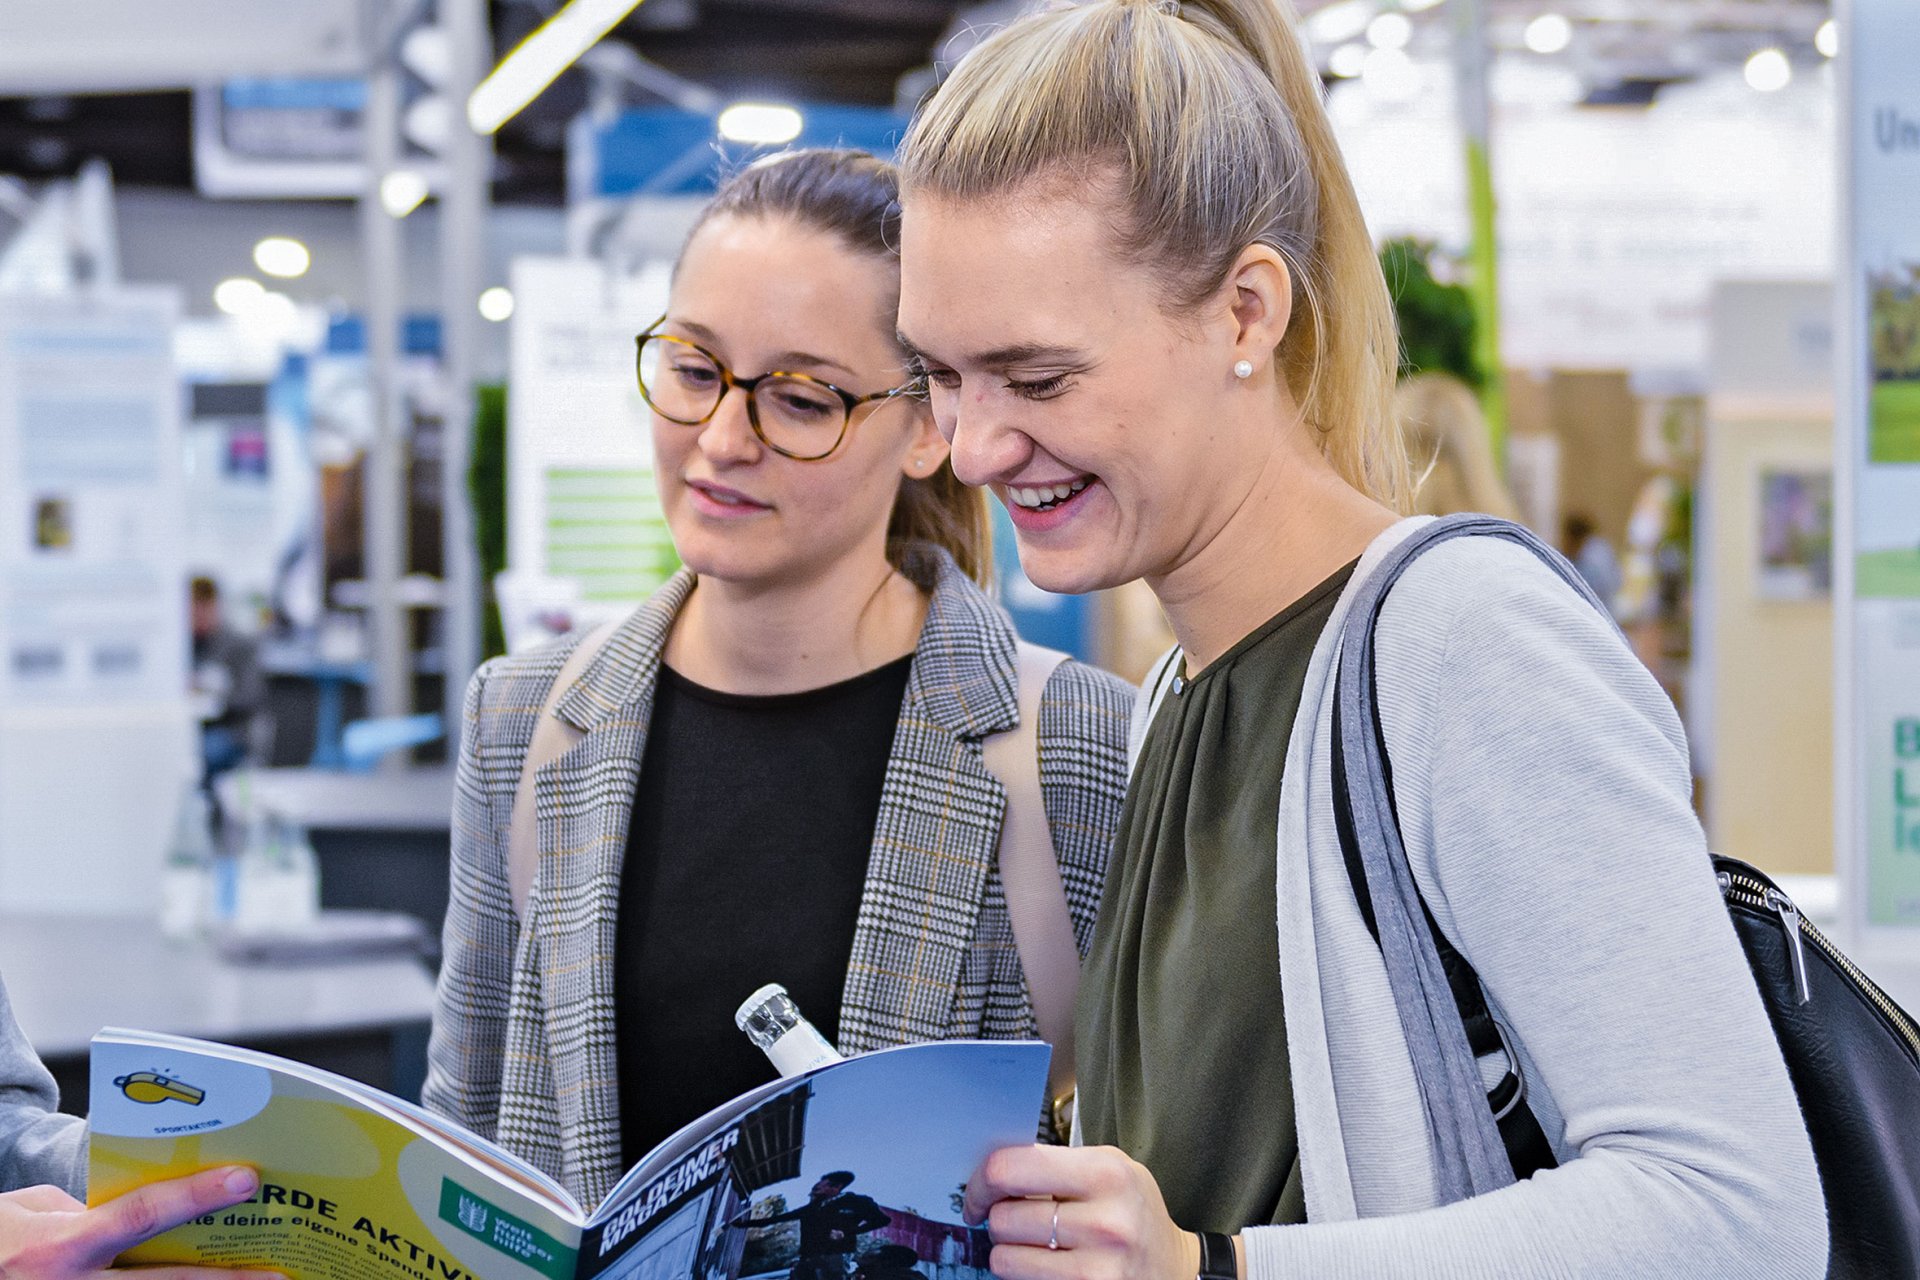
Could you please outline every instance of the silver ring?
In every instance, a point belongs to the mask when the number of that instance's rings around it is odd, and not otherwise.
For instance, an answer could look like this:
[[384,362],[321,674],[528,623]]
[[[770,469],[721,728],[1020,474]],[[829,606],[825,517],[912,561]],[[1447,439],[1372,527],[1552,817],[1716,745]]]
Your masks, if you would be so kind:
[[1056,1199],[1053,1206],[1050,1231],[1046,1247],[1051,1251],[1057,1251],[1060,1247],[1058,1235],[1060,1204]]

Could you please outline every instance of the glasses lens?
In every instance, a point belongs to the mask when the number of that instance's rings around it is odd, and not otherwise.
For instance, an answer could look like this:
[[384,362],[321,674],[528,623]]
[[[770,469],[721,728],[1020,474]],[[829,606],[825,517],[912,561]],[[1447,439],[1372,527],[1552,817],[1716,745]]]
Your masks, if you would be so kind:
[[755,389],[754,405],[761,429],[770,444],[799,458],[819,457],[831,452],[839,441],[847,420],[846,406],[840,397],[825,387],[802,378],[776,377],[760,383]]
[[651,336],[640,345],[638,371],[641,388],[650,405],[663,417],[686,424],[699,423],[711,413],[723,392],[724,382],[719,368],[713,360],[691,345],[663,336]]

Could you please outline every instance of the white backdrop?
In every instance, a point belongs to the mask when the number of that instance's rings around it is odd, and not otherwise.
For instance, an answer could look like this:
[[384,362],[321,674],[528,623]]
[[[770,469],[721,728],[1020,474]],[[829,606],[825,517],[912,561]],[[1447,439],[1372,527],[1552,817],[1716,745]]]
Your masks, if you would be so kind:
[[[1819,72],[1774,95],[1755,93],[1736,78],[1665,89],[1652,108],[1577,108],[1565,105],[1497,105],[1491,149],[1499,218],[1503,355],[1509,367],[1703,371],[1706,363],[1708,298],[1716,279],[1821,278],[1831,272],[1834,232],[1834,122],[1828,76]],[[1410,103],[1386,102],[1357,80],[1337,86],[1329,107],[1375,238],[1416,235],[1459,253],[1467,238],[1462,150],[1444,67],[1426,67],[1424,91]]]

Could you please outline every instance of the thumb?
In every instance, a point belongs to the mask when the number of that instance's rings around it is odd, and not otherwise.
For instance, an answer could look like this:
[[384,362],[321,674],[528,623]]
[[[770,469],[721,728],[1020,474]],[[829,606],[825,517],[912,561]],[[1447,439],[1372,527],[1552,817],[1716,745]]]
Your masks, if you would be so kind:
[[192,1219],[248,1199],[261,1185],[255,1170],[239,1165],[203,1171],[194,1175],[151,1184],[128,1193],[83,1214],[76,1241],[85,1252],[90,1266],[103,1268],[122,1252],[152,1237]]

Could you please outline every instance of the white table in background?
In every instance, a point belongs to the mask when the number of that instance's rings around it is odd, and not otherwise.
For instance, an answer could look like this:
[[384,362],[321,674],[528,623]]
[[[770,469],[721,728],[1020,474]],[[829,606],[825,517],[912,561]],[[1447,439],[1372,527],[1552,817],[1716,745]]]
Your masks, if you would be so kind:
[[0,915],[0,972],[25,1035],[61,1080],[63,1095],[75,1099],[91,1036],[108,1024],[262,1047],[406,1093],[418,1087],[426,1024],[433,1006],[433,979],[421,960],[404,957],[350,959],[292,966],[237,964],[224,960],[207,942],[175,942],[162,938],[154,921],[146,918]]

